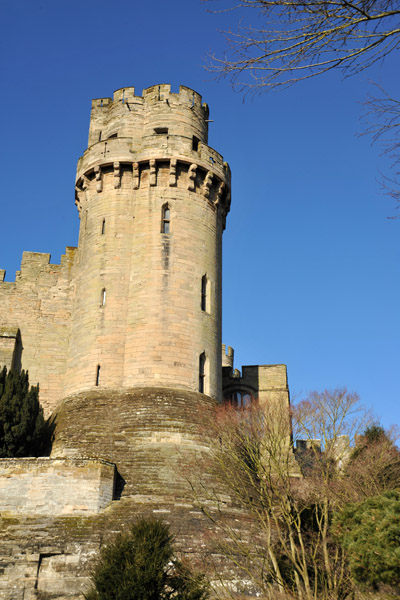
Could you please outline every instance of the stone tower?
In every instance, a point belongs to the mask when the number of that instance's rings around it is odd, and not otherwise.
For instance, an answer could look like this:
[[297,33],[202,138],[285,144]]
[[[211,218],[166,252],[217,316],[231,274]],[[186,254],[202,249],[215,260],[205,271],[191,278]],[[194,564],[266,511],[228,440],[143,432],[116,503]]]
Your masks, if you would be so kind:
[[[174,94],[167,84],[144,89],[142,96],[135,96],[134,87],[118,89],[112,98],[95,99],[92,104],[88,148],[79,160],[75,189],[80,221],[79,248],[68,247],[59,265],[51,264],[49,254],[25,252],[14,282],[4,281],[6,272],[0,268],[0,366],[29,370],[31,383],[40,382],[40,400],[56,429],[50,458],[0,459],[0,596],[1,600],[78,599],[87,588],[92,562],[107,537],[127,528],[136,515],[155,515],[169,522],[179,547],[201,563],[213,551],[209,541],[216,529],[195,501],[189,480],[196,468],[200,469],[203,489],[212,490],[224,512],[243,533],[249,531],[249,518],[220,485],[215,468],[202,468],[210,453],[204,433],[204,415],[215,418],[214,410],[223,398],[244,407],[253,397],[262,404],[273,401],[287,407],[289,400],[285,365],[256,365],[234,369],[234,349],[221,346],[221,257],[222,235],[230,205],[230,170],[219,154],[208,146],[208,108],[197,93],[183,86]],[[236,571],[216,554],[212,561],[228,579],[237,579]]]
[[169,85],[157,85],[144,90],[143,96],[136,96],[132,87],[120,89],[110,98],[96,99],[92,103],[88,148],[77,164],[76,201],[81,221],[78,252],[76,259],[75,294],[71,317],[71,329],[63,397],[97,387],[115,389],[139,387],[156,387],[200,391],[221,400],[221,257],[222,235],[229,206],[230,173],[221,156],[208,146],[208,108],[199,94],[181,85],[178,93],[172,93]]

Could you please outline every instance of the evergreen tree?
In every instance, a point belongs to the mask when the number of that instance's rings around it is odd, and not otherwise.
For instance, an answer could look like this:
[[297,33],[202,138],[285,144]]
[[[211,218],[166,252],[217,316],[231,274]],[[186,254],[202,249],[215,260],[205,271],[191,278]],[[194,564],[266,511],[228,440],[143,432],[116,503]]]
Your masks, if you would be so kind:
[[5,366],[0,372],[0,458],[36,456],[40,454],[45,426],[42,409],[38,401],[39,386],[29,386],[28,372],[11,370],[8,372]]
[[103,548],[92,575],[92,588],[85,596],[86,600],[205,600],[208,596],[207,591],[208,587],[202,575],[194,574],[189,567],[176,558],[173,546],[173,539],[166,524],[159,520],[153,519],[140,519],[132,527],[128,534],[118,536],[114,542]]
[[381,584],[392,585],[400,593],[400,491],[390,490],[359,503],[348,504],[335,518],[334,525],[337,535],[347,552],[352,575],[356,581],[365,587],[377,588]]

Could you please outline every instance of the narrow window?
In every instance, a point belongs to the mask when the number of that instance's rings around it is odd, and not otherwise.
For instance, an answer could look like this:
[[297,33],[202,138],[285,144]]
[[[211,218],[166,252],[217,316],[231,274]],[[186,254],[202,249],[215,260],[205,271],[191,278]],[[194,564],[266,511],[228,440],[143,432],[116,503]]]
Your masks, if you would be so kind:
[[210,281],[207,277],[207,275],[203,275],[201,282],[201,310],[210,313],[211,311],[211,285]]
[[201,309],[202,311],[206,311],[207,303],[207,279],[206,275],[203,275],[201,282]]
[[99,386],[100,378],[100,365],[97,365],[96,372],[96,381],[95,385],[98,386]]
[[101,132],[100,130],[99,135],[98,141],[100,142],[102,138],[102,130]]
[[204,352],[199,356],[199,392],[201,393],[205,393],[205,380],[206,374],[205,376],[206,356]]
[[101,306],[105,306],[106,300],[106,290],[104,287],[101,292],[101,297],[100,302]]
[[199,141],[200,141],[197,137],[193,136],[192,139],[192,150],[194,151],[198,151],[199,147]]
[[102,220],[101,234],[104,235],[105,233],[105,219]]
[[165,234],[169,234],[170,232],[170,210],[168,204],[167,204],[163,206],[162,211],[162,217],[161,232]]

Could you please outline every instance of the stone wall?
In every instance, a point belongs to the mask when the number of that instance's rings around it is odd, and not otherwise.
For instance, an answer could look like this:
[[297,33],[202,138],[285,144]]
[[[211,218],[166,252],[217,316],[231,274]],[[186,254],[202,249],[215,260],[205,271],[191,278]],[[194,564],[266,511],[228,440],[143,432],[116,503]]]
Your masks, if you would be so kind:
[[[13,348],[18,340],[16,332],[20,332],[20,346],[17,366],[29,371],[30,384],[35,385],[40,382],[40,400],[46,414],[50,414],[62,397],[65,371],[65,360],[68,344],[73,291],[73,274],[76,248],[69,247],[61,259],[61,264],[50,264],[50,254],[24,252],[20,271],[17,271],[15,282],[6,282],[0,277],[0,363],[11,367]],[[11,330],[15,337],[6,337]]]
[[105,460],[95,459],[60,459],[38,458],[20,458],[18,459],[0,459],[0,504],[3,516],[6,512],[13,514],[17,513],[43,515],[80,514],[95,513],[101,511],[112,501],[114,491],[115,465]]
[[204,394],[182,390],[169,390],[161,388],[139,388],[124,390],[93,390],[71,396],[61,405],[55,415],[55,437],[51,457],[100,457],[116,464],[118,471],[117,494],[123,497],[134,496],[139,502],[146,498],[157,498],[160,504],[171,497],[177,503],[190,497],[190,490],[185,479],[187,466],[200,454],[206,450],[202,434],[205,417],[215,409],[217,402]]
[[235,390],[246,392],[253,398],[257,399],[262,407],[268,404],[274,404],[279,405],[285,408],[289,407],[289,391],[287,377],[287,369],[286,365],[259,365],[243,366],[241,372],[237,369],[233,369],[233,351],[230,347],[232,361],[231,365],[223,366],[223,394],[226,395]]
[[[82,453],[93,457],[100,456],[116,464],[118,473],[114,500],[103,510],[97,513],[55,515],[50,513],[30,515],[19,510],[4,512],[0,524],[0,599],[5,600],[79,600],[88,585],[90,570],[101,546],[119,532],[125,532],[139,515],[162,518],[170,525],[178,547],[200,570],[208,570],[213,577],[215,568],[228,579],[237,576],[236,572],[215,550],[212,541],[217,525],[205,516],[197,501],[191,485],[199,473],[208,495],[218,494],[219,502],[235,527],[250,533],[249,517],[231,501],[212,469],[201,466],[208,453],[204,428],[217,403],[206,395],[194,392],[147,388],[121,391],[95,390],[70,397],[57,409],[53,459],[37,459],[38,469],[43,474],[45,463],[58,465],[53,474],[47,469],[47,481],[67,475],[64,491],[68,504],[73,491],[68,492],[68,472],[77,482],[89,463],[79,458]],[[215,499],[208,509],[218,519],[217,503]],[[82,479],[82,487],[95,485]],[[93,460],[93,470],[96,464],[104,465],[104,461]],[[22,461],[16,461],[14,475]],[[26,459],[26,463],[35,463],[35,459]],[[23,481],[12,485],[23,486]],[[76,505],[81,501],[77,496]]]
[[19,328],[14,327],[0,326],[0,367],[5,366],[9,369],[19,366],[21,349]]

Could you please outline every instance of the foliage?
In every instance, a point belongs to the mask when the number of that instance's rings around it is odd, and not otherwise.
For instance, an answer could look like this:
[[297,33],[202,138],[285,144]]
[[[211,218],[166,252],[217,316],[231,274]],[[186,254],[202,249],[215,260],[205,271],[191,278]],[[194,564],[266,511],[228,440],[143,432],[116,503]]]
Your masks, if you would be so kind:
[[[250,407],[239,410],[232,406],[225,406],[218,410],[217,416],[207,426],[212,453],[211,460],[215,463],[220,482],[251,518],[244,535],[222,510],[217,515],[210,510],[212,496],[218,501],[219,492],[193,485],[204,512],[214,519],[224,533],[215,540],[217,550],[232,560],[259,592],[267,598],[275,598],[279,594],[289,598],[301,598],[309,600],[333,598],[345,598],[351,587],[345,556],[340,546],[333,540],[329,526],[332,512],[339,498],[339,494],[331,494],[336,475],[333,444],[351,430],[356,430],[354,419],[358,397],[341,390],[325,392],[326,408],[318,395],[311,395],[290,414],[288,406],[277,400],[261,406],[254,402]],[[294,457],[290,416],[292,416],[294,434],[313,442],[316,432],[325,431],[325,435],[335,436],[322,442],[327,451],[321,453],[316,445],[309,444],[314,467],[307,477],[301,477],[300,468]],[[314,420],[319,420],[320,428],[314,426]]]
[[176,558],[173,546],[173,539],[166,524],[159,520],[153,519],[140,519],[132,527],[128,534],[121,534],[110,544],[103,548],[92,575],[92,588],[85,596],[86,600],[170,600],[204,600],[208,597],[207,585],[203,576],[192,572],[189,566]]
[[355,580],[364,586],[369,586],[376,588],[381,584],[387,584],[398,587],[400,592],[400,491],[391,490],[367,499],[360,503],[346,505],[336,517],[334,525],[339,538],[348,555],[351,572]]
[[351,453],[344,474],[343,484],[346,488],[348,495],[348,499],[352,501],[363,500],[368,497],[377,495],[385,491],[400,488],[400,452],[394,442],[398,432],[394,428],[386,432],[381,426],[373,424],[364,431],[362,435],[357,436],[355,447]]
[[[396,486],[397,477],[381,477],[394,455],[388,453],[389,447],[398,452],[389,437],[376,426],[367,428],[368,416],[359,406],[359,398],[345,389],[310,393],[307,398],[291,409],[275,399],[261,406],[255,402],[249,407],[239,409],[230,405],[222,406],[204,428],[211,450],[210,463],[206,468],[207,472],[213,471],[219,479],[218,485],[212,487],[200,473],[197,480],[189,476],[196,498],[204,513],[217,524],[219,532],[214,541],[216,550],[231,560],[242,573],[242,579],[250,582],[257,592],[267,598],[315,600],[342,600],[353,595],[356,586],[349,567],[346,547],[340,543],[332,528],[332,518],[352,502],[363,502],[365,498]],[[244,529],[239,527],[221,502],[221,492],[223,498],[228,494],[248,518]],[[364,448],[356,458],[352,449],[356,442]],[[365,481],[364,473],[368,473],[369,484]],[[293,441],[299,442],[295,452]]]
[[257,26],[240,27],[236,33],[230,31],[226,32],[229,50],[224,58],[214,57],[210,69],[229,78],[233,84],[241,89],[261,91],[278,86],[291,84],[336,69],[351,75],[362,71],[400,47],[400,0],[241,0],[226,10],[249,9],[253,18],[258,22]]
[[42,450],[45,427],[43,412],[38,400],[39,386],[29,386],[28,372],[20,372],[13,370],[8,371],[5,366],[0,372],[0,457],[4,458],[34,456],[38,456]]

